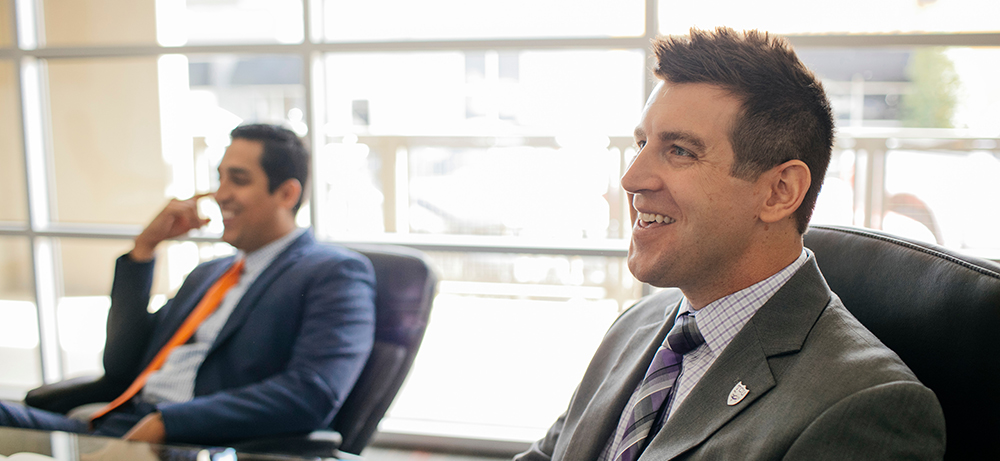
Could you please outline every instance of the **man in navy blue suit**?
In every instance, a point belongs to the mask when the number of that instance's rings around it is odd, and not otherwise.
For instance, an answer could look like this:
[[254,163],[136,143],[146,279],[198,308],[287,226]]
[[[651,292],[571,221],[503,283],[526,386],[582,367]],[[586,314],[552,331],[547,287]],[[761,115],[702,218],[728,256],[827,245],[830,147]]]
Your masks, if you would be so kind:
[[104,358],[105,378],[119,394],[129,387],[174,334],[213,284],[240,259],[244,264],[239,280],[225,295],[215,311],[199,325],[190,340],[171,350],[161,368],[152,373],[135,397],[90,424],[16,404],[0,404],[0,425],[92,433],[150,442],[218,443],[255,437],[307,432],[327,426],[352,388],[369,355],[374,341],[374,274],[369,260],[341,247],[317,244],[307,230],[296,227],[294,217],[302,201],[309,168],[309,153],[293,132],[271,125],[242,125],[232,132],[233,139],[219,167],[219,188],[213,195],[221,210],[225,229],[222,239],[239,250],[237,255],[204,263],[191,272],[173,299],[153,314],[147,313],[156,247],[165,240],[178,237],[209,222],[197,213],[196,202],[207,194],[170,202],[135,239],[134,249],[117,260]]

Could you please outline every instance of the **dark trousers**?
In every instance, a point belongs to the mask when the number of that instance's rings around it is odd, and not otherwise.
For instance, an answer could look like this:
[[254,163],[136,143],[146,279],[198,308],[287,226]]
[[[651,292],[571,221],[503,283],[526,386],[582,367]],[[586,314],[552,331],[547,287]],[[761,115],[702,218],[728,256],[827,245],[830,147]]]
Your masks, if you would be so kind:
[[33,429],[49,430],[117,437],[121,437],[127,432],[146,415],[157,410],[154,405],[134,400],[123,405],[94,422],[93,429],[85,422],[69,418],[62,414],[47,411],[27,406],[18,402],[0,401],[0,426]]

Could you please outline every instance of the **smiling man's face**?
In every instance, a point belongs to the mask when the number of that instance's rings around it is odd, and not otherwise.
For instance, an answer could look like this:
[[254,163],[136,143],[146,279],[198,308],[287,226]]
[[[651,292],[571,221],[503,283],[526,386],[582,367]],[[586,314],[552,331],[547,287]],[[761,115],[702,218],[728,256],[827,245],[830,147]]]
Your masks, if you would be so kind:
[[740,109],[740,101],[717,86],[699,83],[674,84],[663,81],[650,96],[634,135],[640,151],[621,180],[622,187],[628,192],[633,229],[628,258],[629,268],[639,280],[660,287],[680,287],[688,297],[718,288],[730,271],[743,263],[752,237],[762,195],[755,183],[730,176],[734,155],[729,139],[730,129]]
[[245,252],[251,252],[279,238],[288,232],[290,219],[292,213],[287,198],[282,197],[278,190],[270,193],[268,178],[260,162],[264,147],[262,142],[238,138],[232,141],[219,166],[219,187],[214,196],[222,212],[224,228],[222,240]]

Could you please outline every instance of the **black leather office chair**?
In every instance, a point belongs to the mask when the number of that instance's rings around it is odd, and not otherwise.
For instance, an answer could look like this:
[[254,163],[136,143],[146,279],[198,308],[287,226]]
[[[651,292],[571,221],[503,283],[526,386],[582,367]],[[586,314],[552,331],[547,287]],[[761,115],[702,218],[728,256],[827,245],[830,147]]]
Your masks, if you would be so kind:
[[[396,246],[374,245],[347,245],[352,249],[368,257],[374,267],[377,281],[376,300],[376,328],[374,348],[356,384],[328,430],[295,436],[246,441],[235,445],[239,449],[247,452],[288,453],[303,456],[330,457],[339,452],[359,454],[368,443],[410,370],[428,323],[431,306],[436,292],[437,276],[424,255],[418,251]],[[112,400],[103,377],[83,377],[43,386],[28,392],[25,401],[28,405],[62,413],[88,403]]]
[[935,392],[944,410],[947,432],[946,460],[1000,459],[1000,386],[1000,264],[959,254],[936,245],[922,243],[866,229],[831,226],[812,226],[805,236],[805,245],[815,253],[817,262],[830,286],[854,315],[908,365],[922,382]]

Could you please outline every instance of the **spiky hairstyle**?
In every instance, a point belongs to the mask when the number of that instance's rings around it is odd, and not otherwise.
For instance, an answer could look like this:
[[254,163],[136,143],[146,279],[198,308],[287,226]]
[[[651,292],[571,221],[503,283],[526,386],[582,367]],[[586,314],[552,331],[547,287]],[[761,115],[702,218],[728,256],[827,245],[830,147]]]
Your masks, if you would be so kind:
[[653,48],[657,61],[654,74],[672,84],[705,83],[721,87],[742,102],[741,111],[736,116],[729,135],[735,158],[731,173],[734,177],[753,180],[766,171],[789,160],[798,159],[807,165],[811,173],[811,185],[795,216],[799,233],[805,233],[831,157],[834,132],[834,123],[829,101],[818,78],[800,61],[787,40],[754,30],[741,32],[722,27],[711,31],[691,29],[689,35],[662,37],[653,40]]

